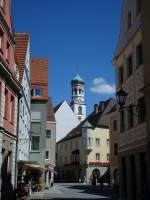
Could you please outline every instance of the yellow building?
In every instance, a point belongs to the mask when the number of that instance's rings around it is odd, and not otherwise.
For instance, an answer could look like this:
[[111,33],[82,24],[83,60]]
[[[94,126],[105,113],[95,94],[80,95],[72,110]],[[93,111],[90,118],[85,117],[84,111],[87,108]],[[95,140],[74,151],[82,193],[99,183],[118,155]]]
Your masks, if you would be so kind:
[[118,185],[119,184],[118,175],[118,132],[117,115],[117,109],[115,104],[113,108],[112,108],[108,114],[109,116],[109,129],[110,145],[110,186],[113,187]]
[[57,164],[59,175],[60,180],[67,181],[81,181],[90,182],[91,177],[97,180],[101,176],[105,174],[108,170],[110,165],[109,142],[109,135],[108,116],[107,114],[114,105],[114,99],[110,99],[106,101],[94,106],[94,111],[79,125],[75,128],[65,137],[57,143]]

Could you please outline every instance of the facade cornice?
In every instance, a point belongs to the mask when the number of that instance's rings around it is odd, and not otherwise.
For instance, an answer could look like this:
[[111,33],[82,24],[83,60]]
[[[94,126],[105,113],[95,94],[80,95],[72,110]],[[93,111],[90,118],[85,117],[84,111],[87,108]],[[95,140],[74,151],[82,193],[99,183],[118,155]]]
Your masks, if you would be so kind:
[[0,131],[4,134],[12,139],[17,140],[17,135],[15,135],[9,132],[3,127],[0,126]]
[[134,32],[128,41],[124,46],[125,47],[122,47],[118,54],[116,54],[113,58],[112,63],[115,64],[117,59],[119,58],[124,51],[128,46],[131,41],[133,41],[133,39],[138,31],[141,30],[141,24]]
[[15,40],[12,33],[11,34],[10,29],[8,25],[7,24],[7,23],[4,18],[2,14],[1,13],[0,11],[0,23],[4,29],[7,34],[9,39],[13,46],[15,44]]
[[7,84],[10,85],[10,88],[13,88],[14,91],[18,93],[19,97],[21,97],[22,93],[22,87],[20,83],[16,79],[12,73],[8,68],[6,64],[4,63],[2,58],[0,58],[0,68],[1,74],[4,78],[5,79],[7,80]]

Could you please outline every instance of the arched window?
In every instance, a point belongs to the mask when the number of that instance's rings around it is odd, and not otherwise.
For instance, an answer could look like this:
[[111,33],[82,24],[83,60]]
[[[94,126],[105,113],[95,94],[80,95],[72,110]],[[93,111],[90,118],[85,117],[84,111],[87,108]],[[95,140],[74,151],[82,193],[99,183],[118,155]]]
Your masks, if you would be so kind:
[[79,90],[79,94],[82,94],[82,90],[80,88]]
[[82,107],[80,105],[78,108],[78,114],[81,114],[82,116]]
[[77,88],[74,89],[75,94],[77,94]]

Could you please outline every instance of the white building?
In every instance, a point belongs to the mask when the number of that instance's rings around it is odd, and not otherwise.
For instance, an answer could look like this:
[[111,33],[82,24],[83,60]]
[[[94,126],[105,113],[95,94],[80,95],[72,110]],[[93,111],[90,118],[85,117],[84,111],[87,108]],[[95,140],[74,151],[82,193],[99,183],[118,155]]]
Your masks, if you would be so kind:
[[57,142],[67,135],[69,132],[79,124],[79,121],[76,115],[72,110],[71,108],[66,101],[65,99],[64,101],[59,104],[54,108],[56,124],[56,142]]
[[29,144],[30,138],[29,134],[30,130],[30,38],[28,34],[26,33],[17,33],[15,34],[16,46],[16,57],[19,70],[20,77],[20,81],[23,89],[22,92],[22,96],[19,103],[20,103],[19,108],[19,121],[18,140],[18,150],[17,159],[20,160],[28,160],[29,152]]

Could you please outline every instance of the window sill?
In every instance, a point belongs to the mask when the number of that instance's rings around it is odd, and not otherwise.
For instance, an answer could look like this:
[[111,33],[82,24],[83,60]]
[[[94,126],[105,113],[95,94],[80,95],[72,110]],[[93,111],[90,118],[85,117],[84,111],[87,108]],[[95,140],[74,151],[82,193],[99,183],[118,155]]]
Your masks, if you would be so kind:
[[30,150],[31,153],[40,153],[40,150]]

